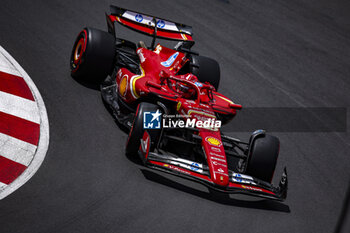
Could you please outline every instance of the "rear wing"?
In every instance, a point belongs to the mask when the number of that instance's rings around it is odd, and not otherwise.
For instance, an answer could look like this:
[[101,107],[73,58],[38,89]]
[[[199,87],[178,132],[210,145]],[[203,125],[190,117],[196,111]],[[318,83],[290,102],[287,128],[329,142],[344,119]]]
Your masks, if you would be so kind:
[[192,36],[192,28],[193,27],[163,19],[153,16],[126,9],[111,5],[110,8],[111,14],[106,16],[109,30],[114,32],[114,22],[117,22],[122,25],[130,28],[137,31],[150,36],[157,37],[165,39],[183,41],[193,41]]

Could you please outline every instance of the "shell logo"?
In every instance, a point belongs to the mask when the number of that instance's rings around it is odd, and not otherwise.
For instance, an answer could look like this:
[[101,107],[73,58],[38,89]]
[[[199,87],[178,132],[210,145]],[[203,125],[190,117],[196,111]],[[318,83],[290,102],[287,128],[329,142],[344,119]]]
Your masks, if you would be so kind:
[[127,87],[127,80],[128,76],[126,75],[125,74],[122,78],[122,80],[120,82],[119,87],[119,91],[120,95],[125,96]]
[[210,137],[211,136],[207,137],[206,138],[205,140],[210,144],[216,146],[221,146],[221,144],[220,140],[216,139],[218,138]]

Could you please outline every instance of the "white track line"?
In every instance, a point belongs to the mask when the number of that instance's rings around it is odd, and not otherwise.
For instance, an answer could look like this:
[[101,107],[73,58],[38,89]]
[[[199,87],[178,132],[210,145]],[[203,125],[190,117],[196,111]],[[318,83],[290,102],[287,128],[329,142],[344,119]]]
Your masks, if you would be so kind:
[[14,95],[0,91],[0,111],[5,113],[19,117],[35,123],[40,124],[40,116],[38,113],[38,108],[36,102]]
[[9,60],[10,59],[8,59],[4,56],[0,56],[0,71],[14,75],[22,77],[21,73],[13,67],[13,66]]
[[5,134],[0,133],[0,155],[11,160],[26,166],[28,167],[34,157],[37,146],[31,144],[15,138],[7,135]]
[[23,77],[27,84],[31,90],[38,107],[40,116],[40,136],[38,145],[37,150],[34,157],[29,166],[16,180],[3,189],[0,193],[0,200],[10,194],[21,186],[29,180],[36,172],[39,168],[43,161],[47,152],[49,143],[49,127],[47,114],[45,105],[43,100],[37,88],[34,83],[28,75],[24,70],[7,51],[0,46],[0,57],[4,57],[8,60],[3,63],[7,62],[12,66],[9,66],[8,70],[12,69],[13,74],[17,72],[16,76],[17,75]]
[[5,188],[8,186],[4,183],[0,182],[0,192]]

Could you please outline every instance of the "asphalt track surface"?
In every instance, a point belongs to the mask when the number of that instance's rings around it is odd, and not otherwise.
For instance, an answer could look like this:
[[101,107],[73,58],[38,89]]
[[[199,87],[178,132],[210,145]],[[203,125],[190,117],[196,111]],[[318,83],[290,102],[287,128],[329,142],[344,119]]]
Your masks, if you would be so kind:
[[[50,126],[50,146],[45,160],[36,175],[20,189],[0,202],[0,232],[215,232],[334,232],[350,178],[349,139],[348,132],[274,132],[281,139],[281,151],[275,178],[276,182],[284,165],[289,168],[289,196],[284,203],[255,200],[242,200],[241,196],[222,197],[210,195],[205,188],[173,177],[151,172],[129,160],[124,154],[124,147],[127,135],[120,130],[102,103],[100,93],[77,82],[69,76],[69,58],[73,42],[78,32],[86,25],[106,29],[104,13],[112,1],[43,1],[2,1],[0,9],[0,43],[23,67],[31,77],[41,93],[47,108]],[[217,0],[191,1],[150,1],[120,0],[114,4],[192,25],[194,29],[196,43],[195,50],[219,60],[222,72],[221,92],[247,107],[350,107],[350,72],[350,7],[346,2],[311,0],[284,1],[280,0],[262,1],[221,1]],[[249,132],[231,133],[242,138],[249,138]]]

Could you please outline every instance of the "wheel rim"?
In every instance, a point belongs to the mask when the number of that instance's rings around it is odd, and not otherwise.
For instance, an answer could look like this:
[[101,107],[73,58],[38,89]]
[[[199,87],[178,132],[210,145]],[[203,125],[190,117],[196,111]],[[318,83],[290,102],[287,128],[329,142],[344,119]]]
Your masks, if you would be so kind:
[[79,35],[74,47],[73,48],[72,54],[71,57],[71,66],[72,72],[74,72],[78,69],[79,65],[81,65],[83,57],[86,47],[86,42],[87,34],[86,30],[83,30]]
[[80,58],[81,57],[84,43],[84,38],[81,38],[78,43],[75,50],[74,55],[74,61],[78,61]]

